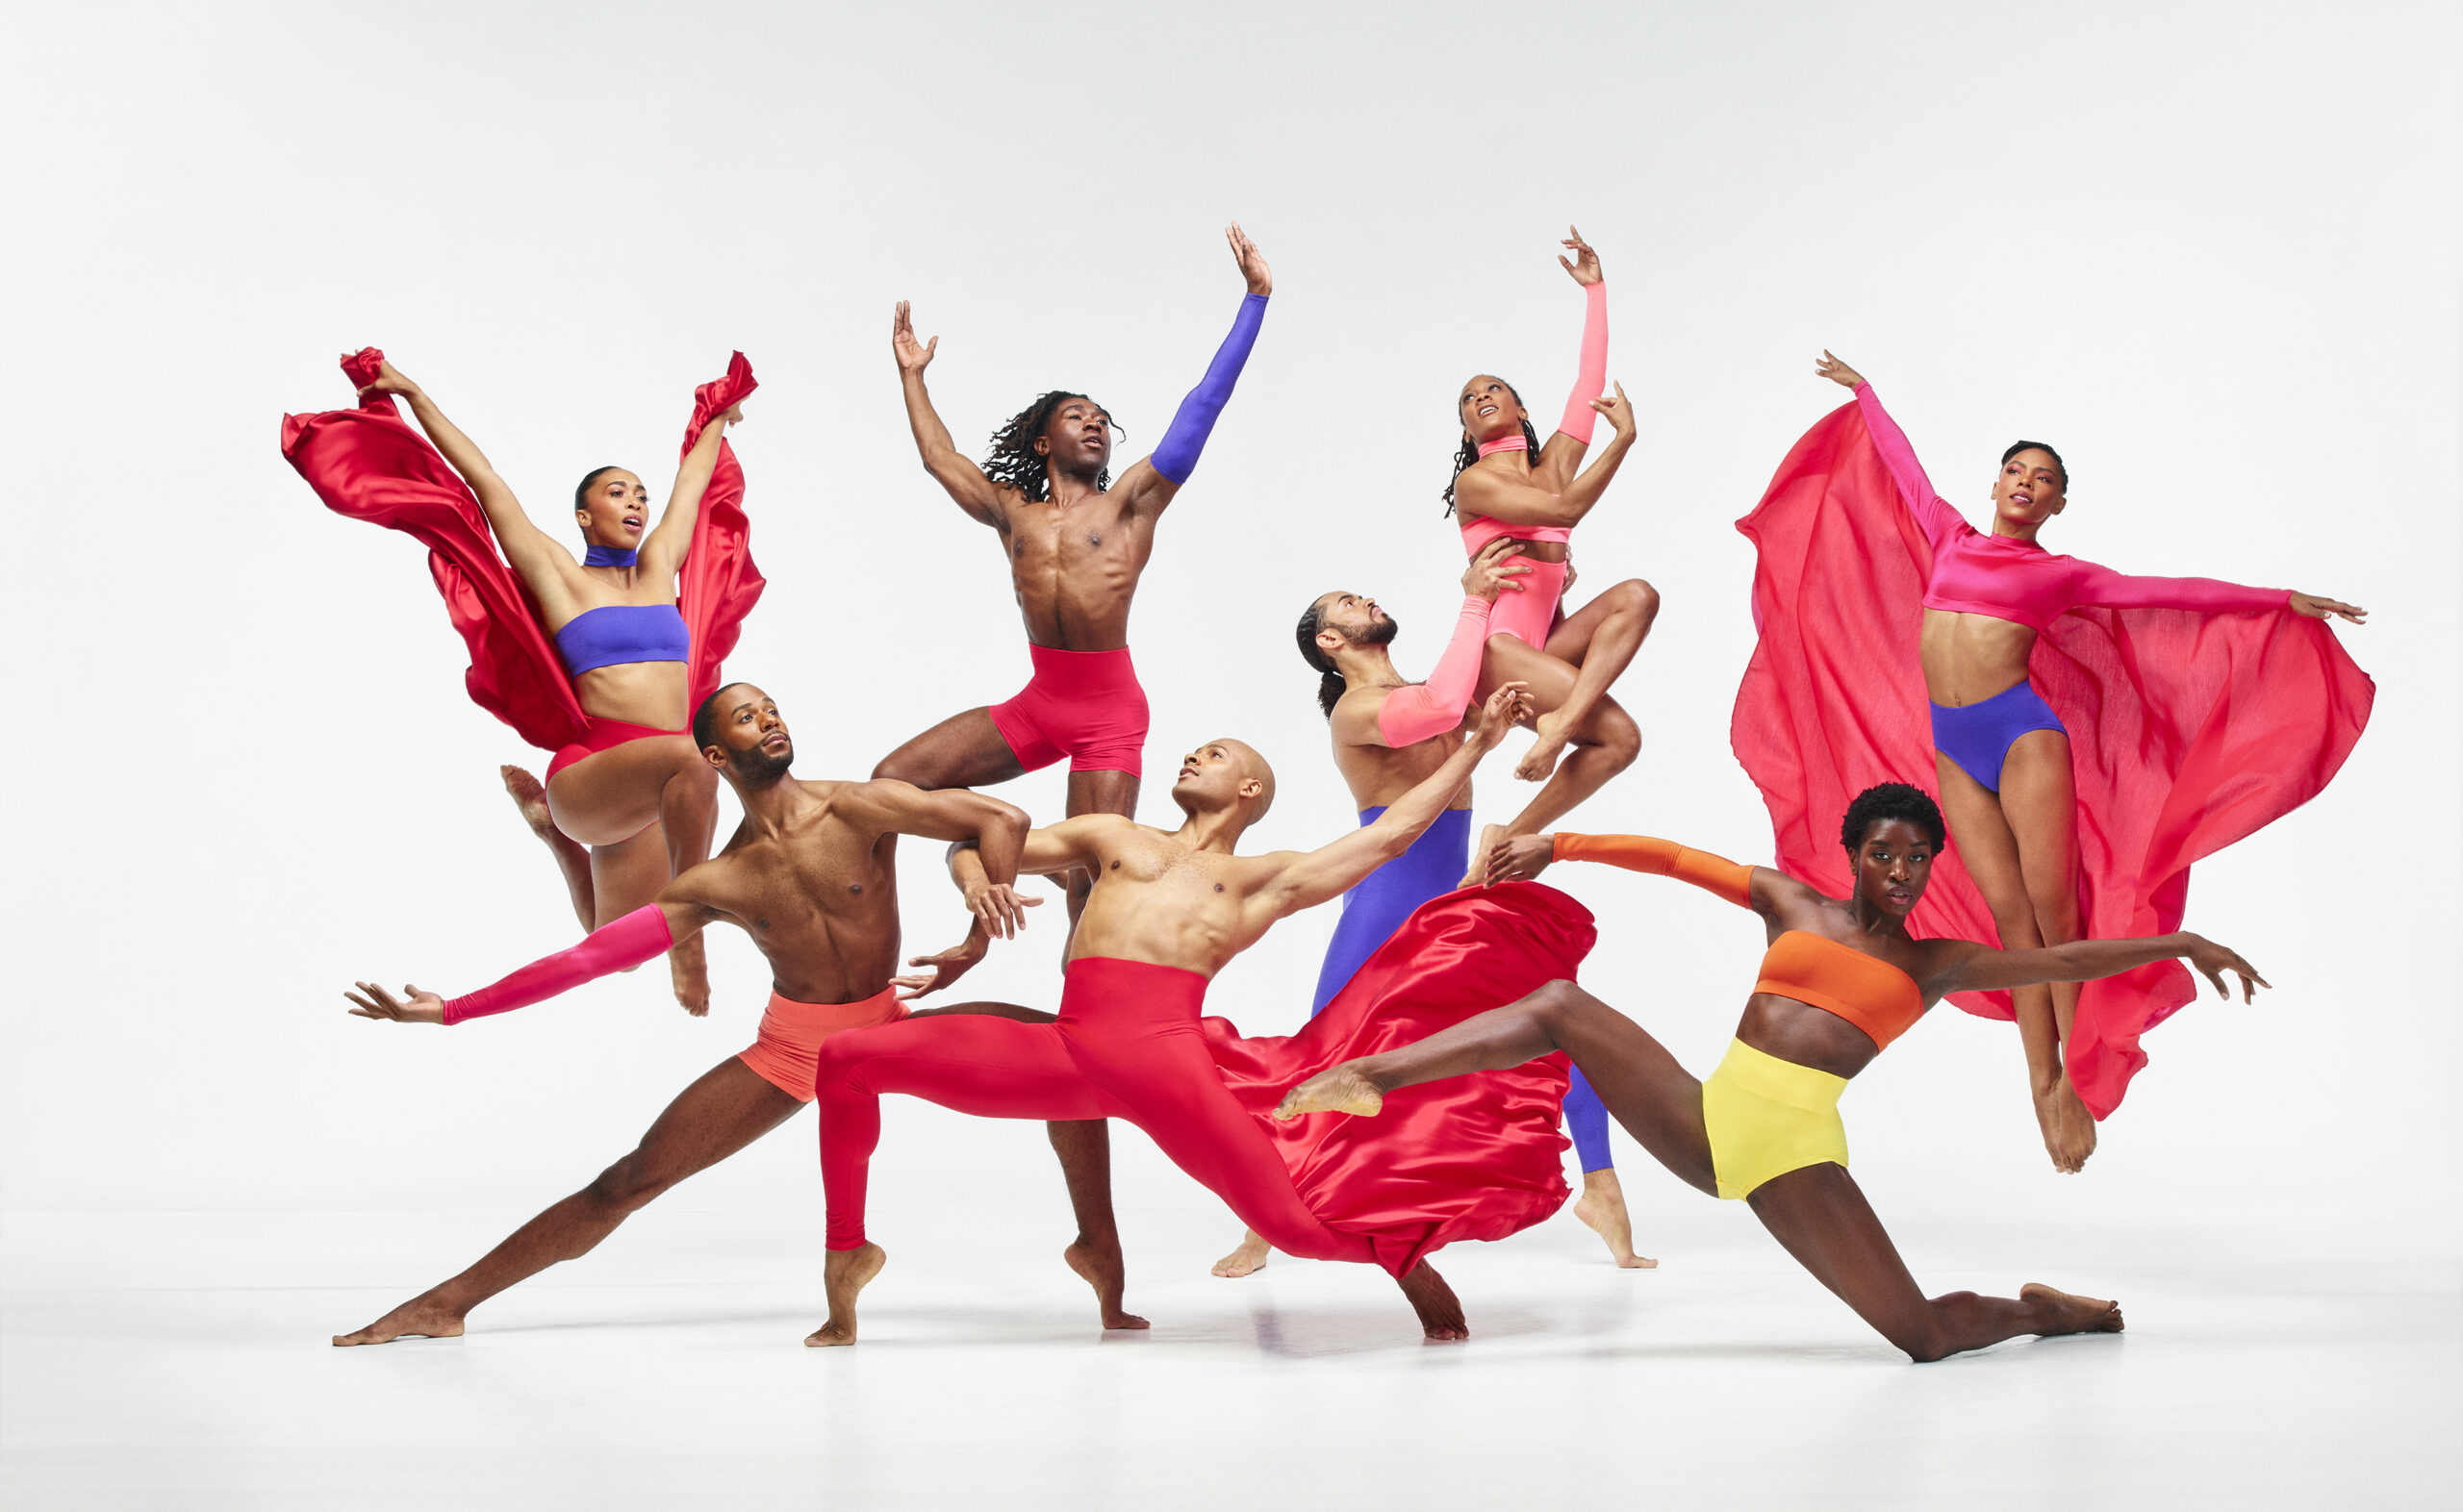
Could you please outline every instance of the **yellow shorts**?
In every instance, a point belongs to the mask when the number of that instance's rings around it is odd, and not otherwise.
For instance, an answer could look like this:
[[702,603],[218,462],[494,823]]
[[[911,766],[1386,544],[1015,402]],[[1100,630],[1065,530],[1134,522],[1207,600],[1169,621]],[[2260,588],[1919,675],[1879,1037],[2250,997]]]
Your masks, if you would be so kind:
[[1847,1167],[1849,1153],[1837,1105],[1847,1079],[1785,1061],[1733,1040],[1723,1060],[1702,1086],[1703,1109],[1719,1197],[1740,1199],[1765,1183],[1790,1171],[1826,1162]]

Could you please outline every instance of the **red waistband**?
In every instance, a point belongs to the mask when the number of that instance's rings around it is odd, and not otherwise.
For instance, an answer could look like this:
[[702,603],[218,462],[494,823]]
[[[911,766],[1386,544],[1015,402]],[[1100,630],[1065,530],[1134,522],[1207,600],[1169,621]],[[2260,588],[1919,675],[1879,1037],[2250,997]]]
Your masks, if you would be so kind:
[[897,987],[894,983],[869,997],[850,1002],[817,1005],[784,997],[774,989],[763,1013],[764,1033],[786,1029],[825,1034],[889,1022],[902,1014]]
[[1079,1017],[1095,1012],[1137,1011],[1136,1016],[1196,1017],[1202,1007],[1210,979],[1188,970],[1119,958],[1090,956],[1072,959],[1065,968],[1060,1017]]
[[587,757],[637,740],[673,735],[684,735],[686,731],[642,726],[624,721],[592,717],[588,718],[583,739],[556,750],[549,763],[547,777],[550,781],[565,768]]
[[1136,675],[1129,647],[1088,652],[1042,646],[1029,642],[1028,647],[1037,679],[1063,682],[1073,687],[1094,689],[1114,686],[1136,686]]

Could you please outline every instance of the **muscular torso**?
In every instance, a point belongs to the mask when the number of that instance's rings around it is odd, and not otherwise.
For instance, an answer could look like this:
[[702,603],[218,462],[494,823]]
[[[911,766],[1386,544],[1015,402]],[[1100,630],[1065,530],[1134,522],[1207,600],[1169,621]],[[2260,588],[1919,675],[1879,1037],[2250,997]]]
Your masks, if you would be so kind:
[[[1465,732],[1459,728],[1403,747],[1349,743],[1338,734],[1333,739],[1333,758],[1352,796],[1355,808],[1361,810],[1389,805],[1436,771],[1460,745]],[[1471,784],[1466,781],[1451,808],[1472,808]]]
[[1152,548],[1154,516],[1136,505],[1127,479],[1121,487],[1064,504],[1032,501],[1008,493],[995,524],[1009,559],[1014,590],[1029,641],[1040,646],[1076,651],[1105,651],[1127,646],[1130,602]]
[[1263,871],[1259,859],[1193,848],[1164,831],[1127,821],[1106,828],[1099,847],[1094,886],[1072,941],[1071,957],[1107,957],[1146,962],[1188,970],[1209,977],[1263,934],[1273,918],[1252,904]]
[[1920,662],[1929,698],[1935,703],[1953,708],[1980,702],[2025,681],[2037,632],[2026,624],[1984,615],[1928,608],[1923,611],[1919,643]]
[[776,992],[799,1002],[832,1003],[857,1001],[881,992],[897,969],[900,942],[895,866],[895,835],[859,830],[837,812],[832,799],[851,784],[817,780],[798,784],[817,802],[794,816],[779,836],[763,836],[742,827],[721,854],[696,870],[696,901],[720,918],[744,927],[770,963]]

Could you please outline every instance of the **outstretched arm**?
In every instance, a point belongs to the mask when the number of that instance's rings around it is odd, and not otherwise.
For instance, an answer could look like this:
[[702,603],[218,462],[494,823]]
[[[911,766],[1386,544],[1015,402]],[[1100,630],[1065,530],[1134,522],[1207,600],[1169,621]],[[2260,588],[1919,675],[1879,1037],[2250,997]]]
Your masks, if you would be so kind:
[[637,561],[648,576],[657,577],[678,570],[690,547],[700,505],[715,470],[726,428],[744,418],[739,405],[706,422],[694,446],[681,463],[667,505],[654,528],[646,536]]
[[1592,439],[1596,415],[1593,403],[1605,391],[1608,344],[1607,299],[1602,269],[1596,251],[1571,227],[1562,244],[1576,255],[1570,260],[1560,254],[1560,264],[1586,292],[1586,310],[1577,378],[1556,434],[1543,445],[1542,458],[1568,468]]
[[972,878],[958,878],[969,912],[987,938],[1011,938],[1024,923],[1024,909],[1042,900],[1021,896],[1014,888],[1020,856],[1030,822],[1024,811],[1000,799],[964,789],[925,790],[896,779],[876,779],[850,787],[843,795],[851,817],[874,834],[894,833],[961,843],[973,862]]
[[1232,394],[1257,338],[1273,286],[1270,270],[1256,247],[1234,222],[1226,234],[1248,287],[1231,330],[1197,387],[1188,392],[1155,452],[1122,477],[1122,491],[1129,503],[1158,514],[1191,477],[1215,422]]
[[924,372],[937,349],[937,337],[920,343],[913,333],[908,303],[902,300],[896,305],[893,327],[893,352],[900,370],[902,393],[912,434],[925,467],[964,511],[980,523],[998,526],[1001,522],[1001,491],[972,460],[957,449],[946,426],[936,413],[925,386]]
[[1554,861],[1596,862],[1686,882],[1768,918],[1783,898],[1814,892],[1777,869],[1737,863],[1716,855],[1653,837],[1558,833],[1514,837],[1493,845],[1487,858],[1486,883],[1534,879]]
[[346,992],[353,1016],[397,1021],[451,1024],[528,1007],[599,977],[635,967],[658,956],[721,915],[704,905],[676,898],[675,883],[660,898],[591,933],[575,945],[544,957],[475,992],[448,999],[407,984],[401,1001],[371,982],[357,982],[358,992]]
[[1560,491],[1552,491],[1540,482],[1518,482],[1479,467],[1465,468],[1457,482],[1457,507],[1461,516],[1485,516],[1509,524],[1569,528],[1579,523],[1598,501],[1636,440],[1637,426],[1630,403],[1617,384],[1613,397],[1589,400],[1589,408],[1610,418],[1614,433],[1580,474]]
[[1376,707],[1373,721],[1363,708],[1355,714],[1338,707],[1336,736],[1347,743],[1404,747],[1458,728],[1474,695],[1485,654],[1490,612],[1499,592],[1525,591],[1514,579],[1532,570],[1518,556],[1519,543],[1508,536],[1490,542],[1471,562],[1462,581],[1466,594],[1453,634],[1425,684],[1390,690]]
[[1530,709],[1526,685],[1516,682],[1501,686],[1485,704],[1478,725],[1442,766],[1392,804],[1375,822],[1347,833],[1332,844],[1309,852],[1288,852],[1279,870],[1252,897],[1253,904],[1267,911],[1266,922],[1340,895],[1387,861],[1403,853],[1450,804],[1480,761]]
[[571,554],[534,525],[508,486],[475,443],[442,413],[421,388],[387,362],[381,364],[375,380],[357,391],[364,395],[371,392],[396,394],[406,399],[417,421],[446,461],[471,488],[506,558],[535,595],[547,598],[551,587],[561,588],[565,575],[579,569]]
[[2289,609],[2318,619],[2338,616],[2355,624],[2365,621],[2366,611],[2354,605],[2291,591],[2254,588],[2203,577],[2165,577],[2127,575],[2094,564],[2081,562],[2071,590],[2074,603],[2116,608],[2170,608],[2210,613]]
[[1825,349],[1816,367],[1816,374],[1852,390],[1876,450],[1893,481],[1903,508],[1910,514],[1936,551],[1942,550],[1967,522],[1934,489],[1904,434],[1883,407],[1871,385],[1857,372]]
[[2208,978],[2223,998],[2232,995],[2222,974],[2227,970],[2239,977],[2245,1003],[2253,999],[2255,987],[2272,987],[2236,952],[2190,931],[2158,937],[2114,940],[2084,940],[2050,947],[2006,951],[1970,942],[1954,942],[1942,952],[1947,959],[1925,985],[1928,998],[1959,992],[2002,990],[2046,982],[2080,982],[2099,979],[2162,960],[2181,958]]

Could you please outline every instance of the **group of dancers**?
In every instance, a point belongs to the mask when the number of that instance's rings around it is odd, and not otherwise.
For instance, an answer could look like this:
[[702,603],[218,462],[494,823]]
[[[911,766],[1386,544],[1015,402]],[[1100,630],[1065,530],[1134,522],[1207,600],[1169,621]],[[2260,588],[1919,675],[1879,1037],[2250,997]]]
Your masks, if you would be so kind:
[[[1826,352],[1816,369],[1856,395],[1805,435],[1741,529],[1757,542],[1756,645],[1730,737],[1773,815],[1777,866],[1749,867],[1663,840],[1554,828],[1638,757],[1639,726],[1611,694],[1660,612],[1649,583],[1623,579],[1572,609],[1571,533],[1602,499],[1637,437],[1633,406],[1607,383],[1607,288],[1596,252],[1572,231],[1558,261],[1587,299],[1577,383],[1558,427],[1543,440],[1511,384],[1481,373],[1459,391],[1460,446],[1444,496],[1467,553],[1462,608],[1425,682],[1395,668],[1396,623],[1371,595],[1332,591],[1309,602],[1296,628],[1360,823],[1316,850],[1242,854],[1238,843],[1275,800],[1275,770],[1252,745],[1225,737],[1190,748],[1173,777],[1174,830],[1134,822],[1148,717],[1127,623],[1160,516],[1190,479],[1264,323],[1273,277],[1236,224],[1226,235],[1246,288],[1230,333],[1152,453],[1112,480],[1112,417],[1087,394],[1046,391],[996,431],[980,465],[957,448],[925,384],[935,351],[898,305],[891,344],[923,465],[1007,555],[1034,674],[1014,698],[952,716],[898,747],[864,780],[803,780],[778,703],[719,669],[761,591],[729,430],[757,385],[743,356],[698,391],[665,509],[622,466],[593,469],[574,491],[581,560],[537,527],[475,444],[373,347],[343,359],[359,405],[284,420],[283,451],[330,509],[417,537],[469,652],[471,697],[550,755],[545,783],[507,766],[505,786],[557,862],[586,938],[461,996],[357,983],[352,1014],[446,1025],[515,1010],[664,954],[681,1005],[707,1012],[701,929],[734,923],[769,960],[774,987],[753,1046],[694,1080],[624,1156],[475,1262],[336,1345],[459,1334],[477,1303],[607,1237],[629,1213],[817,1103],[826,1209],[825,1320],[807,1344],[853,1344],[859,1295],[886,1262],[867,1232],[868,1173],[884,1093],[1049,1126],[1078,1226],[1065,1254],[1111,1329],[1148,1326],[1127,1308],[1105,1120],[1131,1121],[1249,1226],[1216,1274],[1249,1274],[1274,1251],[1384,1267],[1434,1341],[1467,1337],[1461,1306],[1427,1258],[1453,1240],[1506,1238],[1564,1204],[1562,1119],[1584,1172],[1579,1212],[1622,1266],[1642,1267],[1607,1144],[1610,1116],[1682,1180],[1746,1204],[1807,1270],[1914,1360],[2019,1336],[2119,1329],[2117,1304],[2030,1284],[2016,1298],[1922,1294],[1850,1175],[1839,1100],[1847,1081],[1942,997],[2019,1023],[2033,1102],[2053,1164],[2076,1172],[2144,1056],[2138,1037],[2195,995],[2185,961],[2225,994],[2267,984],[2236,952],[2180,929],[2189,865],[2317,794],[2358,740],[2373,692],[2323,621],[2363,614],[2339,600],[2197,579],[2130,577],[2043,549],[2037,534],[2067,506],[2068,470],[2051,446],[2021,441],[2005,452],[1981,533],[1938,496],[1869,384]],[[1536,878],[1556,861],[1591,861],[1691,882],[1761,916],[1766,949],[1726,1057],[1698,1082],[1638,1023],[1576,985],[1596,930],[1587,909]],[[1203,1011],[1209,980],[1280,919],[1340,895],[1344,905],[1302,1030],[1251,1038]],[[1029,873],[1064,887],[1069,928],[1057,1012],[987,1001],[918,1010],[1026,920]],[[968,934],[900,971],[896,837],[944,841]],[[1539,787],[1519,812],[1470,836],[1472,771],[1518,725],[1535,736],[1514,775]],[[1068,758],[1066,816],[1047,826],[982,790]],[[745,818],[713,855],[720,782]]]

